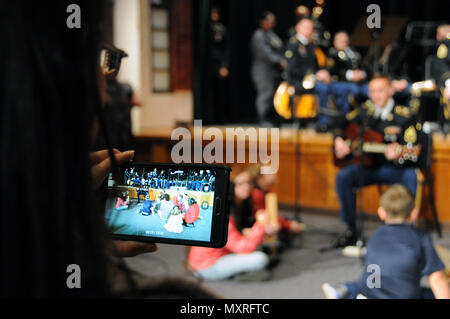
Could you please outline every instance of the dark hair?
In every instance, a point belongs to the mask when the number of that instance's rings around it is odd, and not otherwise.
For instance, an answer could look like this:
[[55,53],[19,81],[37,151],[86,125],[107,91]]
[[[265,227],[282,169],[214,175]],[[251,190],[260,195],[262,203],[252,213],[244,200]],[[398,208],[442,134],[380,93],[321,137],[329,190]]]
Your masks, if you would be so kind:
[[235,180],[237,176],[247,172],[252,176],[247,166],[237,164],[232,166],[232,170],[230,174],[230,214],[234,219],[237,227],[239,231],[245,228],[252,226],[255,221],[253,214],[253,205],[252,196],[244,200],[240,203],[239,205],[235,199]]
[[268,17],[268,16],[272,15],[275,16],[275,14],[273,12],[269,11],[265,11],[260,15],[259,20],[261,22],[267,19]]
[[[2,73],[0,89],[0,149],[2,154],[0,162],[0,193],[9,195],[2,202],[0,217],[0,296],[62,297],[67,296],[105,296],[110,290],[107,278],[106,244],[103,214],[93,197],[90,175],[89,152],[94,133],[94,112],[100,105],[98,74],[99,47],[101,43],[100,22],[102,18],[103,1],[77,0],[82,12],[81,29],[69,29],[65,21],[70,14],[65,11],[72,1],[17,1],[4,2],[0,15],[0,32],[3,43],[0,62]],[[78,264],[81,270],[81,289],[68,289],[66,282],[68,276],[67,267],[71,264]]]
[[253,214],[253,203],[252,196],[244,200],[239,204],[235,201],[235,192],[234,194],[235,184],[232,182],[230,182],[230,214],[234,219],[237,228],[240,232],[245,228],[251,227],[255,221]]
[[[119,292],[127,296],[157,296],[161,288],[164,295],[186,295],[205,292],[200,287],[192,285],[189,292],[182,284],[175,290],[175,282],[149,285],[146,289],[137,291],[130,271],[120,262],[113,262],[109,257],[103,207],[92,190],[89,155],[94,138],[95,114],[100,121],[101,103],[99,84],[99,54],[102,41],[101,25],[103,11],[106,0],[77,0],[82,12],[81,29],[69,29],[65,22],[70,13],[66,13],[67,7],[73,1],[28,1],[18,0],[4,3],[0,15],[0,35],[4,45],[0,51],[0,68],[3,73],[0,79],[0,150],[2,155],[0,161],[0,187],[2,194],[9,195],[2,200],[0,216],[0,297],[94,297],[117,296]],[[77,264],[81,272],[81,289],[69,289],[68,284],[71,274],[69,265]],[[123,290],[116,292],[107,275],[118,269],[117,277],[125,274]]]

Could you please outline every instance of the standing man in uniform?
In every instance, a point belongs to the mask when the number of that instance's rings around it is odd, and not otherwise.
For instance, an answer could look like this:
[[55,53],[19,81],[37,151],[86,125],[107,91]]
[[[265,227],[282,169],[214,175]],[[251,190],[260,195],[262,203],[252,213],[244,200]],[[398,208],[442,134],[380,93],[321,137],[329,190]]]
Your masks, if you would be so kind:
[[229,67],[230,52],[229,43],[229,38],[227,29],[220,21],[220,14],[218,8],[212,8],[211,13],[210,47],[209,75],[208,76],[210,87],[208,97],[208,111],[210,119],[213,123],[211,124],[226,124],[228,120],[229,109],[228,98],[228,89],[229,85],[228,80],[230,74]]
[[440,121],[443,125],[445,131],[449,130],[447,126],[450,124],[450,57],[449,53],[450,45],[450,25],[442,25],[438,27],[436,36],[437,46],[436,56],[432,58],[431,69],[431,76],[435,81],[442,94],[441,105],[442,103],[442,113],[439,115]]
[[274,14],[270,12],[264,12],[259,22],[260,26],[254,33],[251,39],[250,48],[253,57],[253,61],[251,69],[252,78],[257,92],[256,103],[257,116],[260,124],[265,125],[271,125],[275,115],[273,104],[273,98],[278,84],[281,78],[281,73],[286,64],[283,54],[284,50],[284,46],[282,41],[273,31],[276,24],[276,18]]
[[[286,71],[288,83],[295,87],[295,96],[306,94],[317,94],[319,98],[320,108],[328,108],[328,85],[331,79],[329,72],[325,69],[320,69],[318,63],[316,53],[316,47],[313,42],[314,26],[314,21],[308,17],[304,17],[299,20],[295,27],[296,35],[289,40],[285,54],[287,61]],[[316,80],[314,88],[304,88],[303,83],[305,76],[314,76]],[[319,117],[319,125],[327,124],[328,118],[323,117]]]

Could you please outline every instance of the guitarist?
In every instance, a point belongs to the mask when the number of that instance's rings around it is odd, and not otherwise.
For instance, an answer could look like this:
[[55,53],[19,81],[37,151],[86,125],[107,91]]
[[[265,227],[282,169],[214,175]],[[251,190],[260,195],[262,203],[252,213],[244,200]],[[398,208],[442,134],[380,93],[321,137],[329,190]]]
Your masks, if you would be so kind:
[[340,205],[340,219],[347,224],[348,230],[333,243],[334,248],[349,246],[356,243],[358,236],[356,228],[356,189],[362,186],[378,184],[402,184],[415,194],[417,185],[417,178],[415,168],[411,166],[411,162],[401,160],[398,151],[399,144],[416,144],[421,135],[415,128],[422,128],[416,124],[414,115],[410,113],[409,107],[396,105],[393,99],[394,92],[389,77],[382,75],[376,75],[369,83],[369,101],[359,108],[350,113],[335,125],[334,136],[335,134],[334,147],[336,159],[343,159],[351,154],[351,149],[344,139],[344,130],[350,124],[358,124],[361,130],[370,129],[382,134],[384,141],[388,145],[384,154],[376,155],[370,166],[355,164],[344,167],[339,173],[336,180],[337,189]]

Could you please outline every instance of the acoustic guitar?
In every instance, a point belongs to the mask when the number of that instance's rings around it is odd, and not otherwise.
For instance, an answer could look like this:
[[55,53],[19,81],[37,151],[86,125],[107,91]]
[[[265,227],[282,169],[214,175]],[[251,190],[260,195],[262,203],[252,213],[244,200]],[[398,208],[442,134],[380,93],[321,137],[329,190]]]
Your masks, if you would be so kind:
[[[361,130],[359,125],[353,124],[349,124],[345,130],[346,142],[350,148],[351,154],[342,159],[338,159],[333,149],[334,157],[334,162],[337,167],[344,167],[351,164],[362,164],[366,166],[371,166],[374,162],[374,155],[385,153],[389,145],[384,142],[384,136],[379,132],[369,129],[365,129],[362,135],[360,134]],[[396,151],[399,156],[399,162],[411,161],[417,163],[422,150],[422,145],[398,145]]]
[[318,103],[316,95],[306,94],[299,96],[295,96],[295,88],[289,84],[284,80],[279,86],[276,91],[273,102],[277,114],[286,119],[292,119],[292,114],[291,99],[295,99],[293,101],[295,112],[295,117],[302,119],[311,119],[317,117],[318,107]]

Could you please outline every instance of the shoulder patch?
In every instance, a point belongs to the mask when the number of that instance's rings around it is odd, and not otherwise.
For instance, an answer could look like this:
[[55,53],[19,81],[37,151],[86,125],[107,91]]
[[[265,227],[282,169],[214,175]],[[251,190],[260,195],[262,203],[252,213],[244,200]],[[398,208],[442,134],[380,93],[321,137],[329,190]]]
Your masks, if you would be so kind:
[[376,106],[375,105],[371,100],[367,100],[362,106],[364,110],[365,109],[369,115],[373,115],[374,114],[376,110]]
[[359,113],[359,109],[356,109],[346,115],[346,119],[349,121],[351,121],[355,119]]
[[362,106],[367,109],[372,108],[375,106],[373,102],[370,100],[366,100],[368,101],[364,102]]

